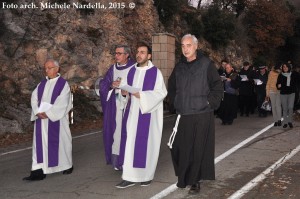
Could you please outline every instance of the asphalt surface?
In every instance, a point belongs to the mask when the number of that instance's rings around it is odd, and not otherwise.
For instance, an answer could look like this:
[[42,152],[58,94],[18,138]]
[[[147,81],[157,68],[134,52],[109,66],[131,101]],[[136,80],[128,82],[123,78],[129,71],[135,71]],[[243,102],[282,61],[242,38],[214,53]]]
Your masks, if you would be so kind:
[[[271,127],[273,117],[259,118],[256,114],[249,117],[238,117],[232,125],[222,125],[219,119],[215,120],[216,130],[216,180],[201,182],[201,192],[197,195],[188,195],[188,188],[178,190],[175,185],[177,179],[174,175],[170,152],[166,144],[173,127],[175,116],[169,116],[164,119],[164,129],[159,160],[154,180],[149,187],[142,187],[138,184],[123,190],[113,187],[121,181],[121,172],[113,170],[111,166],[105,164],[101,129],[97,132],[74,137],[73,142],[73,152],[74,170],[71,175],[63,175],[59,173],[48,175],[43,181],[31,182],[22,181],[22,178],[29,175],[31,164],[31,152],[30,145],[26,144],[4,148],[0,148],[0,199],[7,199],[21,198],[28,199],[61,199],[74,199],[78,198],[89,199],[109,199],[130,198],[134,199],[153,198],[205,198],[214,199],[229,198],[235,194],[234,198],[265,199],[300,198],[300,153],[296,150],[300,143],[300,123],[295,121],[293,129],[284,129],[280,127]],[[239,193],[244,186],[251,184],[248,188]]]

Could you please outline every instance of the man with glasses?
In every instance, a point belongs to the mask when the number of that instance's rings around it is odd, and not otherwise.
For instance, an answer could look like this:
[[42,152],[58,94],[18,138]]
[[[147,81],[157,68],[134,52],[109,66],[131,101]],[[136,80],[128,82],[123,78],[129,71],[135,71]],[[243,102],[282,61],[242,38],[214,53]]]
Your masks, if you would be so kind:
[[124,143],[124,138],[126,138],[126,134],[121,134],[127,131],[122,130],[123,113],[126,102],[126,95],[123,96],[122,90],[118,88],[122,82],[127,82],[127,76],[129,69],[136,63],[130,57],[131,49],[126,45],[117,45],[114,54],[116,63],[110,66],[104,78],[100,82],[100,97],[103,113],[104,118],[103,125],[103,138],[105,150],[105,155],[107,164],[112,164],[115,170],[122,170],[123,161],[124,155],[121,151],[121,144]]
[[43,180],[46,176],[48,174],[62,171],[65,174],[71,174],[73,170],[72,155],[72,138],[69,126],[69,121],[68,114],[71,109],[71,95],[70,88],[66,80],[62,78],[59,72],[59,66],[57,62],[53,60],[47,60],[44,66],[46,78],[41,81],[33,92],[32,94],[31,101],[32,110],[31,121],[34,121],[34,132],[32,152],[32,167],[30,176],[23,178],[23,180],[34,181],[39,180]]

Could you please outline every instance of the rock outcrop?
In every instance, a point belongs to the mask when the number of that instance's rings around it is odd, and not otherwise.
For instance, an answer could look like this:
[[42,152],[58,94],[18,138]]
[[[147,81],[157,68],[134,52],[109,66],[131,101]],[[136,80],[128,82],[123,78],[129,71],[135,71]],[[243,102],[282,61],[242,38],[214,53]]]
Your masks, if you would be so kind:
[[[163,31],[163,27],[160,25],[157,13],[152,1],[143,1],[139,0],[133,1],[124,0],[125,9],[121,4],[109,5],[109,1],[101,1],[101,4],[106,5],[108,9],[98,8],[77,9],[71,5],[75,1],[61,1],[48,1],[63,4],[69,4],[71,8],[61,9],[52,8],[46,9],[41,9],[40,2],[35,2],[37,9],[12,9],[0,9],[0,86],[1,101],[0,126],[0,134],[7,132],[12,132],[21,133],[32,126],[30,119],[30,96],[32,91],[44,76],[43,71],[43,64],[47,58],[52,58],[56,60],[60,63],[62,76],[67,79],[70,85],[82,86],[85,88],[89,88],[93,86],[94,82],[99,76],[104,75],[112,61],[113,56],[110,54],[115,44],[128,43],[133,49],[139,40],[144,40],[150,42],[152,34]],[[25,1],[13,1],[13,4],[20,6]],[[129,3],[135,3],[135,8],[129,8]],[[77,111],[79,115],[74,118],[80,119],[81,111]],[[100,1],[88,1],[93,4]],[[83,1],[77,1],[83,4],[88,3]]]
[[[108,68],[113,61],[111,53],[116,44],[127,44],[131,46],[134,56],[136,43],[141,40],[151,43],[151,38],[154,33],[166,32],[165,27],[160,23],[156,8],[150,0],[124,0],[120,3],[109,4],[109,1],[103,0],[98,8],[91,8],[87,2],[82,0],[77,1],[65,0],[48,1],[47,5],[56,3],[64,6],[60,8],[40,6],[46,1],[32,1],[36,8],[29,8],[21,9],[19,5],[25,5],[23,0],[15,0],[13,4],[20,8],[5,8],[0,9],[0,104],[0,135],[7,132],[16,133],[32,131],[30,100],[31,93],[44,76],[43,65],[47,58],[51,58],[56,60],[60,63],[62,76],[67,79],[72,88],[92,88],[96,79],[105,74]],[[84,90],[74,94],[74,122],[92,118],[100,117],[99,108],[95,104],[100,104],[95,101],[96,96],[91,96],[93,91]],[[217,63],[229,54],[234,62],[239,65],[243,59],[238,45],[235,44],[221,52],[212,51],[210,45],[201,39],[199,47],[207,53]],[[167,30],[176,36],[177,47],[176,52],[178,58],[180,55],[180,38],[187,30],[187,24],[178,16],[174,16],[173,26]],[[72,5],[76,2],[87,6],[84,8],[77,8]],[[92,0],[89,3],[94,5],[100,1]],[[101,8],[104,4],[107,9]]]

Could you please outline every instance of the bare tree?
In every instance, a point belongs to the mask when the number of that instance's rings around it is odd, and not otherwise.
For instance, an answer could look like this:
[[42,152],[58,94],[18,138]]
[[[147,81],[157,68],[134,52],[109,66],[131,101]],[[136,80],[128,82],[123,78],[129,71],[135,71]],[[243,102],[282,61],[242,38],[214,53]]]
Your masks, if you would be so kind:
[[197,9],[200,9],[202,0],[199,0],[198,2]]
[[196,3],[197,1],[196,5],[197,4],[196,8],[199,9],[200,9],[202,0],[188,0],[188,4],[191,5],[195,5],[195,1]]

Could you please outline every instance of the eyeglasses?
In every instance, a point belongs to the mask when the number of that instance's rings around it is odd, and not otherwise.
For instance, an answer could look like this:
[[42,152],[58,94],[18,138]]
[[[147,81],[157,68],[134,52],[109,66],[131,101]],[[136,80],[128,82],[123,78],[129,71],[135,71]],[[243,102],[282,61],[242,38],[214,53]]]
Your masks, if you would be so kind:
[[120,56],[122,54],[126,54],[128,53],[115,52],[114,51],[113,55],[117,55]]

